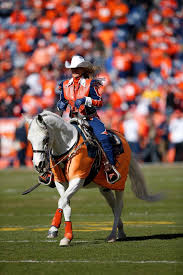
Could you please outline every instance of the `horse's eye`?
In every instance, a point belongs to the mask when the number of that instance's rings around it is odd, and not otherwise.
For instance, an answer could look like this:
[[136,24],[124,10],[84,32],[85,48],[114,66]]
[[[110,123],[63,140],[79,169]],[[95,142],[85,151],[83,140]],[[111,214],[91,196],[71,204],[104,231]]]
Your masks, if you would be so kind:
[[43,143],[46,144],[48,143],[49,139],[49,137],[45,137],[47,138],[44,138]]

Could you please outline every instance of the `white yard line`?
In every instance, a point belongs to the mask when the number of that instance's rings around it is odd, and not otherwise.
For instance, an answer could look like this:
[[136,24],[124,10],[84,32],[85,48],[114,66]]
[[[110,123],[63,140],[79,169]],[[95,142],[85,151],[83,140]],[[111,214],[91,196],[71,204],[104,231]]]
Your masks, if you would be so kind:
[[109,261],[105,261],[87,260],[0,260],[0,263],[54,263],[88,263],[103,264],[107,264],[122,263],[139,264],[176,264],[183,264],[183,262],[177,261],[170,261],[166,260],[158,261],[137,261],[125,260]]
[[[27,240],[0,240],[0,243],[32,243],[35,241]],[[36,243],[40,242],[41,243],[52,243],[59,242],[59,239],[55,240],[36,240]],[[84,240],[75,240],[71,242],[74,243],[93,243],[93,241],[91,240],[86,241]]]
[[[34,243],[34,241],[28,240],[0,240],[0,243]],[[36,239],[36,243],[55,243],[61,241],[58,239],[56,240],[41,240],[37,241]],[[93,241],[77,240],[75,241],[73,241],[71,242],[77,244],[82,243],[93,243]]]

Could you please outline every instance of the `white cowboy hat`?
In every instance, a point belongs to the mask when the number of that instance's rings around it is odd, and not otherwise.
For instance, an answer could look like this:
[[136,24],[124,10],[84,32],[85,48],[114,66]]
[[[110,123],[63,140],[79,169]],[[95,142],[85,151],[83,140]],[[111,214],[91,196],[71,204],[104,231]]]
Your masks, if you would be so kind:
[[92,65],[89,61],[85,61],[85,60],[82,56],[76,55],[72,57],[71,63],[70,63],[67,61],[65,61],[65,67],[69,69],[76,68],[91,68],[92,66]]

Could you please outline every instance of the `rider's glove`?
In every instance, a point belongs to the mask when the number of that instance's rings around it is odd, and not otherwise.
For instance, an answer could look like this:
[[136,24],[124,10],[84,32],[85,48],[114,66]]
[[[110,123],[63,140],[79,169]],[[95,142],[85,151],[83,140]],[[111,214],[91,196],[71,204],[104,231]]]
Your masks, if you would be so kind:
[[60,100],[60,101],[57,102],[57,110],[60,111],[64,111],[66,109],[67,105],[67,103],[64,103],[64,102]]
[[78,110],[80,106],[84,104],[85,104],[86,98],[84,97],[80,99],[77,99],[75,102],[75,106]]

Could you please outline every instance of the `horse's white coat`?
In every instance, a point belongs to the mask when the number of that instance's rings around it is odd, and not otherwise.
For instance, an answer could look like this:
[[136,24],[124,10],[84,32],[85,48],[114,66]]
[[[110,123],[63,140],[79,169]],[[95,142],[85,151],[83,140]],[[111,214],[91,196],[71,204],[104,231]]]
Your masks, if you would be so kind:
[[[44,140],[46,136],[49,136],[49,142],[48,146],[54,155],[60,155],[68,151],[75,143],[77,141],[78,135],[76,128],[57,115],[53,113],[48,111],[44,111],[41,115],[45,123],[39,121],[38,117],[35,117],[32,121],[28,120],[30,125],[28,133],[28,138],[32,145],[34,150],[44,150]],[[117,228],[118,230],[118,238],[125,239],[125,234],[123,230],[123,224],[121,218],[120,218],[123,206],[123,191],[115,191],[115,197],[111,190],[107,190],[94,184],[92,186],[99,187],[101,193],[104,197],[109,205],[112,209],[114,216],[114,221],[113,225],[112,230],[107,239],[109,243],[110,242],[116,241]],[[69,204],[69,201],[74,194],[81,188],[83,187],[84,179],[76,178],[67,183],[63,183],[55,182],[57,190],[60,195],[58,203],[58,207],[62,209],[64,214],[65,221],[71,221],[71,208]],[[150,201],[154,201],[160,199],[159,195],[150,196],[147,191],[145,181],[142,173],[137,163],[132,156],[129,172],[130,178],[132,185],[132,189],[137,197],[144,200]],[[45,159],[45,154],[41,153],[33,153],[33,163],[38,171],[41,162],[45,162],[45,168],[48,164],[48,160]],[[49,231],[56,231],[55,227],[51,227]],[[90,187],[89,183],[88,187]]]
[[[66,182],[61,184],[59,182],[55,182],[56,187],[58,192],[60,196],[60,199],[58,201],[58,207],[59,209],[62,202],[62,199],[66,190],[68,186],[68,182],[67,184]],[[70,203],[66,203],[65,208],[64,206],[63,210],[65,221],[70,221],[71,219],[71,208],[69,204]]]

